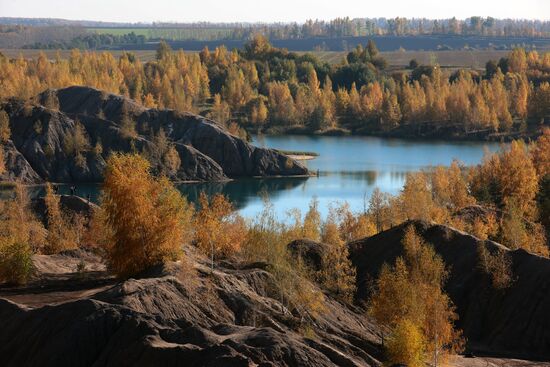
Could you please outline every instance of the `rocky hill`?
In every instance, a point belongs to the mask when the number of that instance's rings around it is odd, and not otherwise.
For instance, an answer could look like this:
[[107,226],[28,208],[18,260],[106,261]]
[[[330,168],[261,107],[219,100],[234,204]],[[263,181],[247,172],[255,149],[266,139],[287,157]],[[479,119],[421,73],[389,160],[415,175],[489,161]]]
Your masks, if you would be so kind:
[[[150,271],[137,278],[119,282],[107,272],[100,258],[92,252],[79,250],[49,256],[36,254],[33,259],[36,272],[32,280],[26,287],[12,288],[0,285],[0,358],[3,366],[155,366],[160,365],[183,366],[381,366],[383,356],[379,326],[369,318],[361,307],[344,305],[327,295],[324,312],[312,315],[281,302],[280,293],[266,263],[245,263],[234,260],[219,262],[212,272],[209,260],[188,247],[184,263],[173,263]],[[357,268],[358,304],[367,298],[371,284],[384,262],[392,263],[402,250],[401,242],[406,226],[415,225],[419,233],[433,245],[449,267],[451,275],[446,287],[460,314],[459,326],[467,338],[467,349],[476,353],[477,358],[453,357],[451,366],[550,366],[550,363],[506,359],[520,357],[533,360],[549,360],[550,260],[521,251],[510,251],[514,280],[509,288],[502,290],[492,288],[489,277],[478,268],[477,246],[486,246],[490,251],[502,246],[493,242],[484,242],[450,227],[420,222],[411,222],[350,244],[350,255]],[[326,245],[299,239],[289,244],[293,256],[302,256],[313,267],[319,266]],[[65,200],[73,208],[75,203]]]
[[[229,133],[218,124],[201,116],[169,110],[147,109],[124,97],[103,92],[92,88],[75,86],[63,89],[46,91],[29,102],[12,100],[0,105],[10,116],[11,140],[3,146],[7,169],[2,180],[13,180],[18,178],[27,183],[37,183],[45,180],[56,182],[101,182],[106,159],[110,152],[151,152],[159,149],[152,137],[163,128],[169,141],[174,147],[181,163],[175,172],[170,172],[170,179],[181,181],[218,181],[241,177],[262,176],[297,176],[309,174],[305,167],[284,155],[273,150],[256,147]],[[87,141],[78,158],[73,149],[68,149],[68,142],[74,138],[77,125],[76,120],[82,126]],[[123,125],[128,120],[135,124],[136,137],[125,136]],[[59,106],[52,109],[45,107],[53,99]],[[167,163],[158,161],[160,168]]]
[[[463,330],[468,342],[468,349],[483,353],[550,360],[550,260],[521,250],[511,251],[493,241],[481,241],[470,235],[442,225],[435,225],[423,222],[409,222],[364,240],[357,241],[350,244],[350,256],[357,269],[358,300],[367,300],[374,279],[378,276],[382,263],[393,264],[397,256],[402,254],[403,247],[401,243],[406,227],[412,223],[427,242],[431,243],[449,267],[450,272],[446,290],[457,308],[459,318],[457,326]],[[499,247],[509,255],[513,277],[511,285],[504,289],[495,289],[488,274],[481,270],[477,246],[485,246],[489,252]]]
[[[178,264],[154,271],[147,277],[119,282],[106,276],[94,255],[85,252],[46,256],[34,256],[35,267],[46,271],[24,289],[0,289],[0,361],[6,366],[193,366],[379,366],[380,350],[375,325],[364,318],[361,312],[327,298],[326,312],[315,318],[309,334],[304,321],[304,314],[281,303],[271,275],[265,269],[265,264],[248,265],[235,263],[219,264],[212,273],[207,260],[189,253],[188,258],[198,272],[197,279],[190,278],[189,272],[180,273]],[[87,271],[79,277],[69,269],[78,264],[74,257],[85,258]]]

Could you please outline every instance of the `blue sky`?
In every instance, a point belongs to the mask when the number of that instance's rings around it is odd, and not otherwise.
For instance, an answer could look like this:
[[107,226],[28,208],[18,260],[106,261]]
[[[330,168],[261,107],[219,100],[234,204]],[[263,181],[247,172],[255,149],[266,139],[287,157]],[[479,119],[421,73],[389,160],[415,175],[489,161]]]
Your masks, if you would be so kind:
[[491,16],[499,18],[521,18],[550,20],[550,0],[456,0],[452,1],[433,0],[311,0],[168,0],[0,0],[0,16],[21,17],[52,17],[59,18],[130,22],[173,21],[187,22],[192,21],[217,21],[224,22],[247,21],[263,21],[267,22],[280,21],[303,21],[307,19],[330,19],[343,16],[358,17],[412,17],[445,18],[455,16],[462,19],[472,15]]

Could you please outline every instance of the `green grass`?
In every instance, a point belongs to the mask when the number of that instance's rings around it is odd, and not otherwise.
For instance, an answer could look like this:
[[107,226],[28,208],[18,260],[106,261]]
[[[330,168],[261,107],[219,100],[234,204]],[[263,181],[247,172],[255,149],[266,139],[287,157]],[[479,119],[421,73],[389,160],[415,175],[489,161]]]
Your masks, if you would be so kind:
[[[497,60],[507,55],[510,51],[477,50],[473,51],[460,50],[452,51],[402,51],[380,52],[387,60],[390,67],[406,67],[411,59],[415,59],[422,64],[429,64],[435,61],[442,67],[451,68],[470,68],[479,69],[484,68],[487,61],[492,60]],[[323,61],[333,64],[341,62],[348,52],[340,51],[322,51],[320,52],[311,52]]]
[[227,28],[162,28],[152,27],[150,28],[87,28],[87,30],[93,32],[101,34],[106,34],[121,35],[128,34],[132,32],[138,35],[142,35],[149,39],[149,38],[156,39],[181,40],[214,40],[227,38],[231,33],[231,29]]

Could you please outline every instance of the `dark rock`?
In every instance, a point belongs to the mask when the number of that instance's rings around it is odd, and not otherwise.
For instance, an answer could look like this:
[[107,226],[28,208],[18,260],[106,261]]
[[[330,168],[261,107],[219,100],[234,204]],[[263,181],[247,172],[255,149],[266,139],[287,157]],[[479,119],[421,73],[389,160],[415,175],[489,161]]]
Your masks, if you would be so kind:
[[[45,180],[53,182],[101,182],[106,157],[112,152],[149,151],[156,148],[150,136],[159,132],[161,128],[165,131],[169,140],[174,143],[181,162],[180,169],[169,178],[179,181],[222,181],[230,178],[260,176],[280,176],[307,175],[308,171],[303,165],[274,150],[259,148],[229,133],[218,124],[201,116],[169,110],[147,109],[124,97],[103,92],[92,88],[75,86],[63,89],[43,92],[56,95],[59,101],[59,111],[48,109],[40,105],[11,100],[1,106],[10,116],[13,145],[6,145],[6,149],[11,152],[7,161],[9,174],[5,177],[22,178],[31,184]],[[76,119],[84,126],[91,148],[82,153],[82,159],[77,160],[74,153],[67,152],[65,141],[74,132]],[[125,114],[136,122],[137,138],[130,139],[122,137],[120,124]],[[101,144],[102,152],[94,151],[95,144]],[[40,103],[43,98],[44,94],[36,97],[34,101]]]

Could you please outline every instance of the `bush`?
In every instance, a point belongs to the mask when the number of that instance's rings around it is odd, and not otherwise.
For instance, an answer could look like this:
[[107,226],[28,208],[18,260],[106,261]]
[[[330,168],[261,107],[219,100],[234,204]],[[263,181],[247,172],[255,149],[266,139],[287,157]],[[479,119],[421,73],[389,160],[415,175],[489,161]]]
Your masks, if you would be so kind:
[[22,284],[26,283],[33,270],[32,257],[32,249],[28,243],[20,242],[7,241],[4,239],[2,240],[7,242],[0,243],[0,282],[4,282],[16,284]]
[[129,277],[158,264],[177,259],[182,255],[182,245],[189,239],[191,220],[193,209],[167,179],[156,179],[151,176],[148,160],[136,154],[114,154],[108,159],[101,199],[102,214],[100,218],[105,229],[104,245],[109,268],[120,277]]

